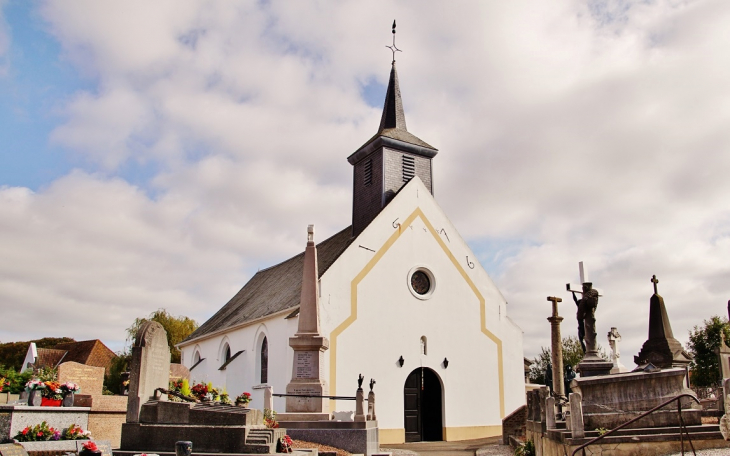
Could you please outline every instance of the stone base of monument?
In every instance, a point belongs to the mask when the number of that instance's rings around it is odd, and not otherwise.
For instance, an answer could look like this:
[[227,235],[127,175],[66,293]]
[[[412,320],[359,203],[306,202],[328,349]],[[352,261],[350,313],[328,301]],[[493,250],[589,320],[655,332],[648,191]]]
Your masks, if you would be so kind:
[[330,413],[294,413],[287,412],[283,413],[277,413],[276,418],[278,422],[289,422],[312,421],[329,421],[333,418]]
[[583,378],[588,377],[609,375],[614,363],[605,360],[597,356],[593,357],[589,357],[587,356],[577,365],[576,370]]
[[[571,384],[574,393],[580,393],[571,397],[571,413],[579,413],[563,421],[550,410],[555,400],[548,397],[546,388],[528,393],[527,403],[526,438],[532,440],[539,449],[537,453],[546,456],[562,456],[570,453],[579,446],[598,436],[602,429],[613,429],[681,394],[695,395],[687,386],[686,369],[674,368],[647,372],[636,372],[574,379]],[[680,436],[678,406],[676,401],[585,449],[587,454],[609,454],[613,456],[662,455],[681,451],[683,439],[685,451],[689,450],[686,435]],[[728,447],[722,438],[719,425],[701,425],[701,406],[687,397],[681,400],[683,423],[690,435],[695,449]]]
[[150,401],[142,406],[139,417],[140,423],[125,423],[122,427],[121,450],[158,453],[174,451],[176,441],[193,441],[193,453],[262,454],[275,454],[278,440],[288,432],[285,428],[270,429],[263,426],[262,412],[255,409],[246,409],[229,405],[213,405],[158,401]]
[[[571,388],[582,395],[583,416],[586,429],[604,428],[609,429],[622,424],[669,399],[684,393],[694,395],[693,391],[686,386],[686,373],[685,369],[673,368],[650,373],[639,372],[574,379],[571,383]],[[634,428],[679,425],[676,402],[629,426]],[[701,425],[702,406],[688,399],[683,401],[682,417],[686,425]]]
[[354,454],[362,454],[369,456],[379,452],[379,438],[377,421],[366,421],[362,422],[348,421],[284,421],[282,416],[295,414],[277,414],[277,419],[282,427],[287,428],[287,434],[293,439],[319,443],[342,449]]

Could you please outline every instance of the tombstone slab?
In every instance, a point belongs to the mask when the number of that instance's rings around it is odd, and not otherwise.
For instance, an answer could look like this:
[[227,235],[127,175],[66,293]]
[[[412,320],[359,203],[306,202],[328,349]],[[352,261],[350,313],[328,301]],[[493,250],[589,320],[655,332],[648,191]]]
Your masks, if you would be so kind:
[[[127,423],[139,423],[140,410],[143,404],[153,399],[155,388],[168,388],[170,365],[170,351],[167,341],[167,335],[162,325],[153,321],[148,321],[141,326],[136,335],[132,350],[132,357],[130,369],[130,379],[127,412]],[[162,395],[163,400],[167,397]]]
[[58,366],[58,383],[72,382],[78,384],[81,389],[80,394],[95,396],[102,395],[105,370],[103,367],[90,366],[74,362],[64,362]]

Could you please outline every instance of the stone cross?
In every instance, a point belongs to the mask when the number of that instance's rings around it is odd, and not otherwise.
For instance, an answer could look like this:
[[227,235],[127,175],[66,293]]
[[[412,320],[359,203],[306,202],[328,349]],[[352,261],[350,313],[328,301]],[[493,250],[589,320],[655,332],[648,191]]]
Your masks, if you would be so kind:
[[547,301],[552,303],[552,316],[546,319],[551,323],[551,356],[553,383],[553,390],[555,395],[561,397],[565,395],[563,379],[563,368],[562,345],[560,326],[563,317],[558,315],[558,304],[563,299],[556,297],[547,297]]
[[657,287],[657,285],[659,282],[655,275],[653,275],[651,279],[651,281],[653,284],[654,290],[654,294],[658,294]]
[[626,372],[627,368],[621,363],[620,356],[619,342],[621,342],[621,336],[618,332],[616,327],[612,327],[608,334],[607,334],[609,345],[611,349],[611,360],[613,364],[611,371],[613,373]]

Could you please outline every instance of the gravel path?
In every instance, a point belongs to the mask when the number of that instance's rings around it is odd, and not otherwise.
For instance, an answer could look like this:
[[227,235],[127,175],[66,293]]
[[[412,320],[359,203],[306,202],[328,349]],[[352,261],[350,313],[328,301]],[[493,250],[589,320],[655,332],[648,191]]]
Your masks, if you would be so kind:
[[[730,450],[727,448],[720,448],[716,449],[709,449],[697,450],[696,453],[697,456],[727,456]],[[692,455],[692,450],[690,449],[689,451],[685,450],[685,455]],[[682,452],[678,452],[667,456],[680,456]]]

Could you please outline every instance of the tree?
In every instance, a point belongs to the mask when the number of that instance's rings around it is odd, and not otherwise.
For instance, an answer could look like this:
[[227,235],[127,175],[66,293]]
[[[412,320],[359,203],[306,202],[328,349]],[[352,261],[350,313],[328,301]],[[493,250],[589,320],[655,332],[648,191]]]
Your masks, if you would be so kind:
[[[576,365],[581,361],[584,355],[579,339],[575,336],[569,336],[562,339],[563,364],[564,368],[569,365],[575,369]],[[538,384],[545,384],[545,374],[547,366],[551,361],[551,348],[545,347],[541,347],[541,353],[533,359],[533,364],[531,365],[529,374],[530,382]],[[598,347],[599,355],[604,359],[609,359],[600,345]]]
[[688,350],[694,357],[690,364],[691,373],[690,377],[692,385],[704,387],[718,386],[722,380],[722,376],[720,367],[718,354],[722,337],[720,333],[724,334],[725,341],[730,342],[730,326],[727,319],[717,316],[713,316],[708,320],[704,320],[702,328],[696,325],[689,332]]
[[147,318],[137,318],[131,326],[127,330],[127,341],[133,341],[140,327],[147,321],[155,321],[161,324],[167,333],[168,344],[171,351],[171,362],[176,363],[180,363],[181,359],[181,352],[174,346],[182,341],[194,331],[198,328],[197,322],[185,316],[173,316],[164,309],[158,309],[150,314]]

